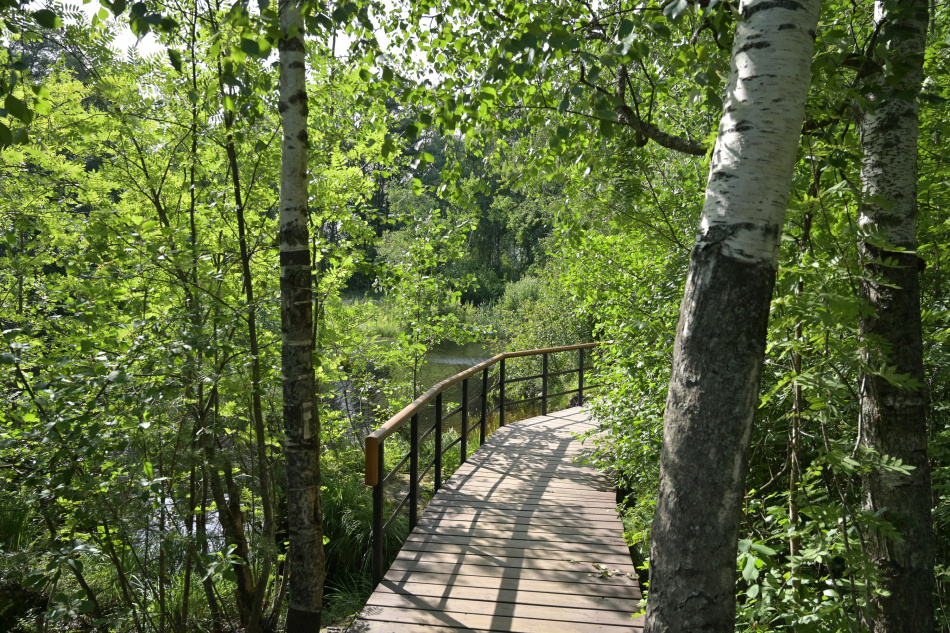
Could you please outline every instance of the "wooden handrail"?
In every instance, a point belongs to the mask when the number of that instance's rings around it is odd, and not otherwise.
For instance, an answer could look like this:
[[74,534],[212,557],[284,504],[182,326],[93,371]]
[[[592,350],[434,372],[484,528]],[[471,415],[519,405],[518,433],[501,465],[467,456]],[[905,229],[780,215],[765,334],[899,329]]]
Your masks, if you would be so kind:
[[566,346],[509,352],[504,352],[454,375],[438,383],[416,399],[365,438],[364,448],[365,468],[365,484],[374,487],[379,481],[379,447],[381,442],[401,428],[417,413],[440,393],[448,388],[504,359],[522,357],[547,353],[552,353],[597,347],[600,343],[594,342]]

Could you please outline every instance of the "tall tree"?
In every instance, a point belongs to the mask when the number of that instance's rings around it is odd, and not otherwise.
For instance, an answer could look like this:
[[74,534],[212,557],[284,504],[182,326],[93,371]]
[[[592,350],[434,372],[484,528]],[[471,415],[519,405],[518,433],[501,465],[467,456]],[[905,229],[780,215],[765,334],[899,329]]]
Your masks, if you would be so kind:
[[284,417],[289,541],[290,599],[287,620],[287,633],[319,632],[321,622],[324,558],[320,497],[320,438],[319,415],[315,399],[313,319],[311,265],[309,245],[307,157],[308,145],[308,116],[304,32],[300,3],[295,0],[281,0],[279,7],[281,37],[279,44],[279,105],[283,137],[282,148],[279,213],[280,282],[282,338],[283,413]]
[[[860,250],[865,272],[862,290],[873,311],[861,321],[865,369],[861,381],[861,440],[863,444],[914,468],[906,476],[883,470],[872,470],[864,479],[865,509],[885,514],[898,529],[899,539],[880,532],[869,535],[868,550],[881,571],[882,591],[875,594],[874,632],[929,632],[935,629],[932,599],[934,587],[934,540],[931,513],[931,479],[927,448],[927,397],[923,390],[924,376],[917,237],[918,94],[921,88],[928,19],[928,0],[903,0],[895,3],[875,2],[876,36],[869,47],[869,72],[862,89],[867,99],[858,120],[863,156],[861,171],[862,191],[859,224],[863,232]],[[888,366],[911,379],[904,384],[877,372]]]
[[730,76],[717,141],[712,158],[701,222],[694,242],[679,319],[665,416],[659,491],[651,545],[651,590],[646,619],[646,632],[733,631],[735,612],[735,554],[748,451],[764,355],[770,302],[777,268],[778,250],[803,118],[820,4],[819,0],[787,1],[743,0],[733,46]]

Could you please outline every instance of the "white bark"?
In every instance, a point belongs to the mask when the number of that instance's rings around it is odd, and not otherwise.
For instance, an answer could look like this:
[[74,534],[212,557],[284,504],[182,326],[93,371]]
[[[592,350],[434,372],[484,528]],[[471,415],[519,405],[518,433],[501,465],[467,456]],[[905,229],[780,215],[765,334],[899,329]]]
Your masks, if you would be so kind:
[[743,0],[734,46],[732,66],[717,143],[713,154],[702,219],[693,249],[680,314],[665,418],[659,490],[651,541],[650,586],[645,633],[732,632],[735,614],[735,562],[741,503],[753,417],[756,407],[780,239],[804,113],[820,0]]
[[319,422],[315,393],[311,264],[309,251],[307,154],[308,150],[308,111],[305,70],[305,48],[300,4],[295,0],[281,0],[279,8],[282,37],[278,45],[280,62],[279,103],[283,135],[279,211],[280,235],[283,407],[285,434],[288,528],[290,549],[287,559],[290,575],[289,605],[286,628],[287,633],[319,633],[321,621],[324,561],[320,499]]
[[720,243],[724,256],[751,263],[760,262],[776,267],[780,239],[805,108],[805,97],[810,81],[811,57],[814,43],[818,2],[758,0],[740,3],[740,12],[747,18],[738,24],[733,51],[731,71],[718,136],[713,154],[700,227],[701,239]]

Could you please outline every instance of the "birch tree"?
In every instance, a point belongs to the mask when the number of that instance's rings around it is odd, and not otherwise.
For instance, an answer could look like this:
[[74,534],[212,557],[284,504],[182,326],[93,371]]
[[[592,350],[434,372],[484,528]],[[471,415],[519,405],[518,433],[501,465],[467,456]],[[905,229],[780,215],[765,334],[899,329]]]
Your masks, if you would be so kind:
[[[914,468],[906,476],[883,470],[871,471],[864,479],[865,509],[884,514],[898,529],[900,539],[877,532],[871,534],[866,547],[881,572],[883,592],[876,592],[874,632],[929,632],[935,630],[933,603],[934,540],[931,515],[931,479],[927,448],[927,398],[922,389],[924,377],[917,236],[918,94],[921,88],[929,6],[926,0],[905,0],[895,3],[875,2],[876,38],[872,40],[868,64],[873,70],[862,86],[868,100],[858,119],[863,157],[861,169],[862,193],[859,222],[863,235],[859,248],[865,271],[862,290],[873,311],[861,322],[862,358],[867,368],[861,379],[861,413],[860,438],[864,445]],[[909,379],[902,385],[876,372],[888,367]]]
[[300,4],[294,0],[281,0],[279,7],[281,37],[279,44],[279,108],[283,133],[279,209],[280,282],[282,339],[283,412],[284,416],[288,514],[290,594],[286,629],[288,633],[319,632],[321,623],[324,559],[320,491],[320,434],[318,411],[315,400],[313,318],[308,222],[308,184],[307,180],[308,116],[305,69],[305,48]]
[[733,631],[735,613],[735,564],[740,510],[753,417],[758,401],[758,388],[764,356],[770,301],[776,274],[779,245],[804,113],[820,0],[743,0],[732,51],[731,69],[717,141],[713,153],[700,226],[693,246],[675,342],[673,368],[665,411],[659,492],[651,542],[651,581],[645,628],[648,633],[694,631]]

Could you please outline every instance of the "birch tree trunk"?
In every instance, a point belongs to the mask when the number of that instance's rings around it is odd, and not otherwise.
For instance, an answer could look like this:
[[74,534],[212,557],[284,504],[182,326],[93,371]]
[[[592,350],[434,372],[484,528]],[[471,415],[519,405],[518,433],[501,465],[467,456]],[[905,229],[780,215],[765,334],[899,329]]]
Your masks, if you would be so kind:
[[651,539],[650,587],[645,633],[733,632],[735,613],[735,573],[739,520],[752,424],[764,355],[770,302],[775,278],[780,240],[804,114],[820,0],[742,0],[722,118],[712,160],[701,221],[692,252],[678,324],[670,386],[666,406],[658,501]]
[[321,623],[324,559],[320,500],[319,421],[315,398],[315,380],[313,368],[313,316],[308,224],[308,184],[307,180],[308,116],[305,70],[305,49],[300,4],[295,0],[280,0],[279,12],[282,37],[279,43],[279,108],[283,132],[279,212],[280,235],[283,407],[285,435],[288,523],[290,547],[287,561],[290,575],[289,605],[286,629],[288,633],[319,632]]
[[[894,3],[875,2],[875,23],[880,28],[872,50],[886,50],[887,59],[868,60],[877,70],[864,83],[864,92],[874,109],[861,112],[858,123],[864,155],[861,172],[863,194],[858,224],[865,233],[860,249],[864,267],[863,292],[874,313],[862,320],[863,359],[872,370],[888,365],[924,384],[922,337],[917,249],[917,186],[918,93],[921,87],[928,18],[928,0],[904,0]],[[915,469],[905,476],[883,470],[871,471],[864,479],[865,509],[882,513],[898,528],[901,540],[870,534],[867,548],[883,578],[881,586],[890,596],[876,596],[874,632],[934,632],[933,590],[934,541],[931,513],[931,483],[927,447],[927,400],[925,392],[898,387],[875,373],[866,373],[862,380],[862,443],[878,452],[898,458]]]

